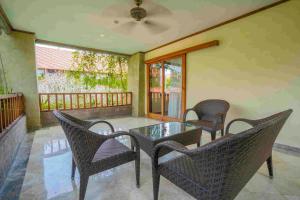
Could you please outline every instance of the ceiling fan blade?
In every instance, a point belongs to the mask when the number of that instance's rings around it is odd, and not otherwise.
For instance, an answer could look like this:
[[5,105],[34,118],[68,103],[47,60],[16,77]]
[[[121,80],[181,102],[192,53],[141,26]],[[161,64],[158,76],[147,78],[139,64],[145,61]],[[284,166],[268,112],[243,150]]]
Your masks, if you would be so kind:
[[127,34],[131,32],[132,32],[132,31],[137,24],[137,22],[133,21],[129,21],[131,22],[127,22],[121,25],[120,25],[114,29],[118,32]]
[[158,22],[155,22],[151,20],[147,20],[145,21],[144,22],[145,27],[150,31],[148,32],[151,32],[153,34],[158,34],[163,32],[169,29],[169,26],[162,24]]
[[152,17],[160,17],[164,16],[163,17],[172,15],[172,12],[167,8],[156,3],[152,1],[150,1],[145,3],[145,8],[147,11],[147,16]]

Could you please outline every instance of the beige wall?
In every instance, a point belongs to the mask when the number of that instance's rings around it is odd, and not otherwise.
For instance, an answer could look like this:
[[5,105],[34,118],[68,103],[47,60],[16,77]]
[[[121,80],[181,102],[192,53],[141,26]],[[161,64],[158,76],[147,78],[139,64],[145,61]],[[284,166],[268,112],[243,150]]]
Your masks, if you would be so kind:
[[22,33],[18,32],[13,32],[9,35],[3,34],[0,37],[0,52],[2,56],[9,88],[12,88],[13,92],[22,92],[25,96],[25,105],[27,118],[28,128],[33,129],[40,127],[40,115],[38,102],[37,87],[36,75],[35,66],[35,50],[34,46],[35,40],[35,36],[31,34]]
[[238,117],[257,118],[281,111],[285,109],[292,108],[294,112],[281,133],[277,141],[279,143],[300,147],[300,136],[299,132],[300,128],[300,1],[296,0],[292,0],[272,8],[201,34],[186,39],[148,53],[144,56],[146,60],[155,57],[178,50],[213,40],[220,40],[220,46],[194,52],[187,55],[187,107],[191,107],[201,100],[212,98],[227,99],[231,105],[228,115],[227,120]]
[[144,116],[145,114],[145,102],[142,100],[145,99],[145,77],[144,58],[144,54],[140,53],[135,53],[137,54],[132,55],[129,60],[128,73],[128,91],[129,91],[133,93],[132,106],[132,115],[135,116]]

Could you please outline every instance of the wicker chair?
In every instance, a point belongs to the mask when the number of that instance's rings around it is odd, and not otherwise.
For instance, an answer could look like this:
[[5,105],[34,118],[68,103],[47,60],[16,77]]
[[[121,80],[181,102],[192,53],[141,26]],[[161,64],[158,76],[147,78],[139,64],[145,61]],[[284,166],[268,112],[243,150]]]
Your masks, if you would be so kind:
[[[135,161],[136,183],[137,187],[139,187],[140,171],[140,150],[139,145],[135,137],[128,132],[122,131],[114,132],[113,126],[109,123],[105,121],[92,122],[83,121],[56,110],[53,113],[60,123],[64,131],[71,148],[73,158],[72,173],[72,179],[74,178],[75,170],[75,165],[77,165],[80,176],[80,184],[79,199],[83,200],[86,192],[89,176],[118,166],[127,163],[131,161]],[[88,130],[88,128],[97,123],[106,123],[114,133],[107,135],[101,135]],[[115,138],[124,135],[130,136],[136,147],[134,151],[117,141]]]
[[230,105],[227,101],[223,100],[214,99],[211,99],[200,102],[192,108],[185,111],[183,115],[183,121],[187,121],[186,119],[188,112],[193,111],[197,114],[198,120],[188,120],[188,123],[189,122],[195,125],[201,126],[203,130],[207,131],[211,133],[211,140],[215,140],[217,131],[221,130],[221,134],[223,137],[224,133],[224,124],[227,112],[229,110],[230,106]]
[[81,120],[68,114],[67,113],[58,111],[60,114],[61,115],[65,118],[70,120],[71,121],[72,121],[77,124],[84,127],[84,128],[89,129],[93,126],[100,123],[103,123],[109,126],[110,130],[113,132],[115,132],[114,127],[108,122],[104,120],[92,121]]
[[[190,150],[179,143],[171,141],[164,142],[157,145],[153,153],[153,186],[154,200],[158,199],[159,186],[160,174],[197,199],[210,200],[230,200],[234,199],[246,184],[266,160],[267,161],[270,177],[273,177],[271,154],[272,156],[272,147],[276,138],[288,117],[292,113],[292,109],[282,112],[261,120],[243,120],[255,126],[238,134],[227,134],[223,137],[216,140],[199,148]],[[174,150],[183,154],[183,155],[165,162],[158,164],[158,156],[161,149],[164,149]],[[232,122],[227,127],[228,131]]]

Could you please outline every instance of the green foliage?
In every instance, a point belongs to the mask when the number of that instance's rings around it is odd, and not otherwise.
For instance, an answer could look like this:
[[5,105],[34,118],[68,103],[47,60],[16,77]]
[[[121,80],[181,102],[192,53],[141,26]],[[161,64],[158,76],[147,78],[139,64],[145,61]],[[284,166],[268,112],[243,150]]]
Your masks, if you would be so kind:
[[1,86],[0,84],[0,95],[3,94],[8,94],[13,93],[13,90],[11,88],[7,88],[5,85],[4,87],[0,81]]
[[4,87],[0,86],[0,94],[5,94],[5,90]]
[[85,51],[77,51],[73,53],[73,59],[71,69],[72,70],[67,72],[67,77],[73,79],[77,82],[85,86],[86,89],[93,89],[99,85],[107,87],[108,91],[112,89],[120,89],[123,91],[127,91],[127,76],[128,58],[120,56],[107,54],[96,54],[95,52]]
[[37,79],[40,81],[45,79],[45,74],[37,74]]

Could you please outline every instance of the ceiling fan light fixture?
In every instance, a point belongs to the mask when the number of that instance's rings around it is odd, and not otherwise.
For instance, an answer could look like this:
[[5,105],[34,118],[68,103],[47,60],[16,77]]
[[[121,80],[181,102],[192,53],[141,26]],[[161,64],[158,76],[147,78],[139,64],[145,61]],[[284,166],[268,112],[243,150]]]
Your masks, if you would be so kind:
[[144,18],[148,15],[147,14],[146,10],[140,7],[134,7],[136,8],[132,8],[130,11],[131,16],[137,21],[142,21],[140,20]]

